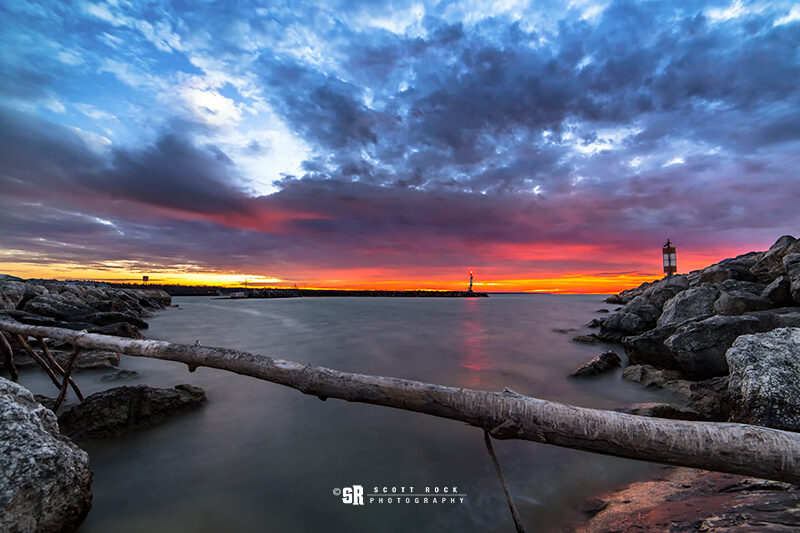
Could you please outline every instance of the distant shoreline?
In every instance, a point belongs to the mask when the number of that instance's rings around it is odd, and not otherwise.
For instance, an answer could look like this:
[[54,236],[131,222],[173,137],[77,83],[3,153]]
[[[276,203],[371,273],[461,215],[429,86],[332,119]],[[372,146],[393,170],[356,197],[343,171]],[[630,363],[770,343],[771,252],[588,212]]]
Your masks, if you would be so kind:
[[283,298],[318,297],[406,297],[417,298],[421,297],[430,298],[456,298],[489,297],[488,293],[483,292],[463,291],[406,290],[350,290],[328,289],[253,289],[246,291],[238,291],[222,296],[216,299],[260,299]]

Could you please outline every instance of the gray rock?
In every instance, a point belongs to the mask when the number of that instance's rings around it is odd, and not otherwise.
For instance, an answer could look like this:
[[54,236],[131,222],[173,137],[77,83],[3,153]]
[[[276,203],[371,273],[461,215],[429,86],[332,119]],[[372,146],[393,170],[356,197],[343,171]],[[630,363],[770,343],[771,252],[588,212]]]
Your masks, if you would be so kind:
[[655,328],[637,336],[632,336],[624,337],[621,341],[625,349],[627,356],[632,363],[653,365],[659,368],[670,369],[677,369],[678,365],[670,349],[663,342],[678,330],[679,324],[661,327]]
[[145,321],[131,314],[118,312],[99,312],[85,317],[85,320],[99,326],[106,326],[123,322],[133,325],[140,329],[147,329],[149,325]]
[[[69,293],[60,294],[42,294],[26,302],[22,310],[35,314],[53,318],[63,321],[68,321],[81,320],[86,316],[93,313],[94,309],[85,304]],[[64,294],[68,294],[71,296],[64,296]]]
[[592,334],[587,335],[580,335],[573,337],[573,341],[585,344],[597,344],[601,342],[601,339],[596,336],[598,335]]
[[664,304],[663,311],[657,322],[657,326],[664,326],[670,324],[680,323],[689,320],[700,320],[714,314],[714,304],[719,296],[719,291],[716,287],[707,284],[692,288],[682,291]]
[[768,251],[764,253],[756,263],[750,268],[750,272],[760,280],[768,282],[772,281],[785,272],[783,264],[783,259],[786,254],[788,249],[795,243],[796,239],[790,235],[786,235],[781,237],[772,245]]
[[92,475],[87,454],[68,439],[60,435],[55,415],[36,401],[30,392],[16,383],[0,378],[0,530],[9,533],[74,531],[85,518],[91,506],[92,496],[91,487]]
[[25,295],[25,285],[23,282],[12,279],[4,278],[0,280],[0,309],[16,309],[17,306],[22,300]]
[[777,307],[791,305],[793,301],[790,290],[791,284],[788,277],[784,275],[777,278],[761,291],[761,296],[769,300]]
[[731,418],[731,405],[730,396],[728,393],[728,375],[690,383],[689,390],[689,405],[693,410],[702,414],[709,420],[725,422]]
[[666,339],[664,343],[671,353],[676,366],[688,376],[697,379],[703,379],[728,374],[728,369],[724,353],[739,335],[757,332],[761,330],[764,326],[763,322],[757,317],[751,315],[731,316],[721,316],[717,315],[701,321],[690,323],[678,329],[675,334]]
[[87,330],[91,333],[95,333],[123,337],[138,339],[144,338],[143,336],[137,327],[127,322],[118,322],[120,323],[111,324],[104,326],[94,327]]
[[657,282],[646,282],[635,288],[626,290],[616,295],[612,295],[603,300],[608,303],[619,304],[626,304],[638,296],[644,293],[648,288]]
[[623,307],[622,313],[631,313],[636,315],[642,319],[643,325],[644,328],[648,329],[654,326],[662,311],[652,303],[644,293],[632,300]]
[[627,336],[639,334],[647,330],[647,325],[642,318],[635,314],[631,313],[627,313],[623,310],[610,314],[604,321],[597,336],[602,339],[616,342]]
[[585,377],[600,374],[621,366],[621,357],[613,351],[609,350],[599,354],[589,361],[585,363],[572,373],[571,376],[576,377]]
[[588,323],[587,323],[586,327],[591,328],[597,328],[601,327],[604,322],[604,318],[594,318]]
[[730,292],[722,292],[714,304],[713,308],[715,313],[719,315],[739,315],[754,311],[759,311],[769,309],[773,307],[773,303],[769,300],[753,293],[742,291],[732,291]]
[[800,328],[781,328],[769,332],[740,336],[725,354],[730,371],[728,387],[730,393],[734,400],[733,420],[748,423],[792,431],[800,431]]
[[142,385],[137,386],[124,386],[93,394],[88,397],[81,403],[73,406],[58,418],[63,433],[74,439],[94,439],[114,437],[131,430],[152,426],[177,413],[200,407],[206,400],[205,392],[201,388],[189,385],[179,385],[171,389],[152,388]]
[[718,284],[718,288],[723,292],[731,292],[738,291],[747,292],[752,294],[759,295],[767,285],[760,282],[753,282],[730,279]]
[[729,258],[701,270],[698,280],[698,284],[709,283],[721,283],[727,280],[731,280],[752,281],[758,279],[749,271],[757,262],[761,256],[759,252],[751,252],[733,258]]
[[661,311],[665,303],[679,293],[689,288],[689,281],[687,275],[673,275],[665,278],[658,282],[644,291],[644,294],[657,309]]
[[684,377],[679,371],[659,369],[651,365],[641,364],[627,366],[623,371],[622,378],[626,380],[635,382],[640,384],[644,387],[650,387],[663,388],[666,383],[684,379]]
[[800,253],[791,253],[784,256],[783,261],[784,269],[787,275],[790,285],[790,294],[795,303],[800,304]]
[[664,370],[656,368],[650,365],[631,365],[623,370],[622,379],[639,383],[646,388],[650,388],[663,389],[681,397],[688,402],[691,395],[691,382],[685,379],[682,373],[672,370]]

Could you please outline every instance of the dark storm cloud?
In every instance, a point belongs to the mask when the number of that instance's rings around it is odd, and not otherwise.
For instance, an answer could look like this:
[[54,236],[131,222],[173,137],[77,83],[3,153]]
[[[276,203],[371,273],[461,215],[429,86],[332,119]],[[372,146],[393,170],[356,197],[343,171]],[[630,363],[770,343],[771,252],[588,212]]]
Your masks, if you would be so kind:
[[91,148],[80,132],[0,107],[0,179],[5,189],[25,194],[30,198],[48,194],[80,195],[137,201],[149,205],[201,213],[246,212],[246,196],[230,183],[237,170],[231,159],[215,146],[199,148],[175,131],[164,132],[152,145],[136,150],[114,149],[107,153],[97,147]]
[[[197,5],[182,13],[166,6],[143,9],[135,1],[71,26],[62,46],[7,62],[3,93],[24,104],[15,111],[0,107],[0,181],[4,189],[3,246],[64,258],[132,260],[144,253],[157,262],[193,264],[203,268],[256,268],[260,265],[389,265],[451,266],[477,257],[489,264],[497,246],[512,262],[516,247],[553,247],[601,242],[616,250],[640,249],[663,240],[665,232],[698,249],[720,242],[765,242],[780,233],[795,233],[798,223],[800,124],[800,22],[775,23],[791,8],[759,9],[746,2],[739,16],[715,15],[712,10],[732,7],[719,2],[638,2],[618,0],[585,17],[580,3],[538,2],[513,15],[498,3],[471,9],[457,2],[429,3],[416,15],[416,2],[353,2],[308,6],[277,2],[259,11],[246,3]],[[105,146],[96,123],[87,124],[94,134],[57,124],[60,118],[34,107],[52,94],[80,103],[96,88],[112,101],[120,123],[146,123],[145,133]],[[238,157],[282,154],[281,136],[249,139],[249,128],[269,127],[276,116],[310,149],[304,161],[275,183],[278,191],[258,198],[242,192],[243,172],[259,173]],[[165,88],[172,97],[194,90],[197,117],[155,101],[153,94]],[[95,56],[65,63],[52,58],[74,49]],[[230,139],[240,123],[240,154],[213,139]],[[220,118],[227,112],[235,124],[207,123],[202,117]],[[517,264],[532,270],[548,263],[525,258]],[[93,77],[82,86],[70,78],[88,71]],[[59,253],[49,240],[76,245]],[[626,270],[609,259],[605,270]],[[130,98],[134,113],[117,102]],[[15,43],[31,41],[23,31]],[[64,125],[75,118],[63,110]]]

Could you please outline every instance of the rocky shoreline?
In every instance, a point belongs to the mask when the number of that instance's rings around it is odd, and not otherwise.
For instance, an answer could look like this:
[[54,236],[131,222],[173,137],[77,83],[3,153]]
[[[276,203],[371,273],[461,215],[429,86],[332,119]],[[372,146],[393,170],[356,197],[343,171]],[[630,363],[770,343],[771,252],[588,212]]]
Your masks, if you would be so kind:
[[[115,387],[86,397],[82,403],[62,405],[56,414],[53,410],[55,398],[32,394],[21,386],[0,376],[0,532],[59,532],[76,530],[91,509],[92,496],[89,457],[78,445],[85,441],[112,437],[154,425],[175,414],[203,405],[207,397],[202,389],[189,385],[178,385],[173,388],[156,388],[140,385]],[[149,326],[145,319],[171,305],[171,297],[163,290],[121,288],[95,283],[25,280],[0,274],[0,319],[12,319],[26,324],[49,326],[142,339],[141,331]],[[79,378],[82,372],[104,372],[100,380],[112,382],[138,378],[137,372],[117,368],[120,354],[98,350],[84,350],[74,362],[74,376]],[[19,370],[41,370],[14,336],[7,336],[12,353],[11,362],[0,357],[0,373],[13,376]],[[70,345],[47,340],[45,345],[55,361],[63,368],[73,352]]]
[[[575,338],[580,342],[595,340],[621,344],[630,364],[623,371],[623,379],[671,392],[679,401],[673,404],[643,404],[621,407],[620,411],[655,417],[744,423],[800,432],[800,240],[783,235],[767,251],[747,253],[686,274],[668,277],[607,297],[606,303],[622,305],[608,315],[594,319],[586,326],[599,331]],[[800,527],[800,493],[794,487],[736,476],[686,469],[670,469],[667,476],[635,484],[600,497],[598,506],[588,506],[596,515],[578,530],[588,532],[613,531],[788,531]],[[583,376],[594,373],[583,369]],[[592,360],[583,367],[596,365]]]

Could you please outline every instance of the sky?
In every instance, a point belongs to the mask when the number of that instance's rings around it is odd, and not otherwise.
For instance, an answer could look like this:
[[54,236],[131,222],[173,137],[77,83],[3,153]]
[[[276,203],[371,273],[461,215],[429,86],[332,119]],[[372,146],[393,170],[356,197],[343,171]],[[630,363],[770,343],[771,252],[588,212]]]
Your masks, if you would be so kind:
[[680,273],[741,253],[768,248],[781,234],[800,235],[800,8],[794,2],[530,0],[420,2],[416,1],[238,2],[112,0],[89,2],[0,0],[0,272],[36,278],[141,280],[211,284],[361,288],[464,288],[472,268],[478,290],[494,291],[614,292],[662,276],[661,247],[669,237],[676,246]]

